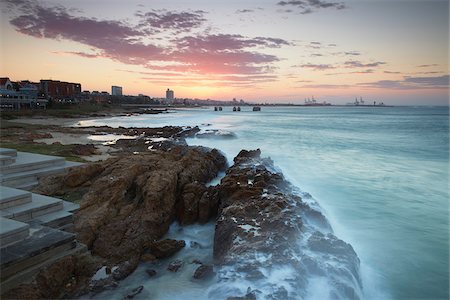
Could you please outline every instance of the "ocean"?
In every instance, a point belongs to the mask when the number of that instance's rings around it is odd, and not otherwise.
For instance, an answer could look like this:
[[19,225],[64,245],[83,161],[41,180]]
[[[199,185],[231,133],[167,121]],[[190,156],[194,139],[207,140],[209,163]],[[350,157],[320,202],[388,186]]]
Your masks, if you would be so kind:
[[[320,205],[338,237],[352,245],[361,261],[361,271],[364,299],[449,299],[449,107],[263,107],[261,112],[253,112],[250,107],[243,107],[241,112],[233,112],[229,106],[222,111],[216,112],[211,108],[177,110],[172,113],[153,115],[143,115],[82,121],[82,126],[95,125],[153,127],[168,125],[198,126],[203,130],[217,130],[225,134],[233,133],[235,138],[191,138],[186,141],[191,145],[201,145],[220,149],[231,163],[234,156],[242,149],[261,149],[263,156],[270,156],[288,180],[303,191],[310,193]],[[142,277],[137,276],[128,280],[134,284]],[[318,285],[311,295],[324,288]]]

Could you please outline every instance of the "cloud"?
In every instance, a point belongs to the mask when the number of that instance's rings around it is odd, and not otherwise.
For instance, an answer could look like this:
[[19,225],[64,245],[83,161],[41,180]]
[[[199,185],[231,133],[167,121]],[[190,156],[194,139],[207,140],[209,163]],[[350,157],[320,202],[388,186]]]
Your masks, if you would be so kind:
[[439,65],[437,64],[422,64],[424,65],[418,65],[417,67],[421,68],[434,67]]
[[372,69],[367,69],[365,70],[360,70],[351,72],[349,73],[360,74],[367,74],[374,73],[374,70]]
[[101,56],[98,54],[94,54],[82,52],[68,51],[54,51],[51,53],[59,55],[73,55],[88,58],[96,58]]
[[401,74],[401,72],[397,71],[383,71],[383,73],[390,74]]
[[350,56],[357,56],[361,55],[361,53],[357,51],[347,51],[349,52],[344,52],[345,55]]
[[[46,7],[33,0],[20,0],[16,1],[7,0],[13,11],[10,23],[17,31],[30,36],[58,40],[67,40],[77,42],[92,48],[97,54],[66,51],[66,53],[90,58],[101,57],[107,58],[127,64],[138,65],[157,71],[179,72],[209,74],[244,74],[249,75],[273,72],[275,68],[272,64],[280,60],[277,56],[262,53],[260,49],[275,48],[290,45],[290,43],[282,39],[266,37],[247,37],[237,34],[210,34],[208,30],[202,29],[206,22],[203,11],[196,11],[174,12],[163,11],[137,12],[140,22],[134,25],[121,20],[102,20],[80,16],[61,6]],[[162,38],[158,33],[168,33],[171,38]]]
[[353,61],[348,61],[344,62],[344,67],[349,68],[370,68],[377,67],[387,63],[379,61],[378,62],[368,63],[363,63],[359,61],[355,61],[351,60]]
[[173,41],[178,44],[179,48],[185,48],[194,49],[202,51],[208,51],[237,50],[246,48],[259,47],[278,48],[285,45],[289,45],[289,43],[283,39],[259,37],[253,38],[247,38],[241,35],[235,34],[215,34],[217,35],[197,36],[190,36],[175,40]]
[[238,9],[240,10],[236,10],[236,13],[250,13],[255,11],[251,9]]
[[[277,4],[278,6],[294,8],[298,10],[300,14],[308,14],[314,12],[314,10],[331,8],[339,10],[346,8],[345,4],[341,2],[332,2],[321,0],[286,0],[284,1],[279,1]],[[285,12],[292,11],[292,9],[286,9]]]
[[335,69],[336,67],[332,65],[328,64],[315,64],[307,63],[309,64],[295,65],[292,67],[296,67],[307,68],[314,70],[315,71],[320,71],[332,69]]
[[359,83],[358,85],[371,88],[396,89],[401,90],[407,90],[430,89],[448,89],[450,76],[448,75],[442,75],[444,76],[426,77],[412,77],[404,76],[403,80],[382,80],[374,82],[364,83]]
[[310,84],[309,85],[305,85],[301,86],[304,88],[308,88],[325,89],[337,89],[348,88],[352,87],[351,85],[343,84]]
[[178,33],[183,32],[190,32],[193,28],[197,28],[204,24],[207,21],[204,17],[205,12],[200,10],[194,11],[189,11],[175,12],[163,10],[153,10],[145,13],[139,12],[135,15],[141,18],[140,27],[145,28],[150,32],[158,32],[161,30],[174,30]]

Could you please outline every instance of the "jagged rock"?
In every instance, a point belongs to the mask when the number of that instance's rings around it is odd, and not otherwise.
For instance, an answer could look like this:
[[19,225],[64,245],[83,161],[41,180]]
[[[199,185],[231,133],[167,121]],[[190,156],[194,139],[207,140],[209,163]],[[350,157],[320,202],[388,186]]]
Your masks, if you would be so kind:
[[[269,158],[262,158],[260,149],[252,151],[242,150],[234,160],[234,165],[227,172],[220,185],[215,187],[219,204],[218,216],[215,230],[213,254],[219,281],[228,286],[229,290],[235,289],[241,290],[242,282],[234,278],[246,280],[254,285],[263,298],[272,299],[293,299],[304,298],[308,283],[309,273],[320,276],[325,276],[334,288],[334,292],[344,299],[359,299],[358,293],[360,290],[359,259],[351,246],[335,237],[332,233],[331,228],[319,209],[302,200],[299,193],[276,169]],[[280,277],[284,285],[271,282],[265,277],[275,268],[281,269],[290,274],[285,278]],[[233,297],[228,299],[255,299],[256,294],[247,292],[245,297]],[[328,234],[323,234],[318,230],[322,230]],[[213,295],[218,291],[212,290]]]
[[165,258],[169,257],[173,255],[180,250],[185,247],[185,241],[181,240],[166,239],[164,240],[163,240],[151,243],[148,247],[148,249],[152,255],[153,255],[157,258]]
[[147,269],[146,272],[149,276],[149,277],[153,277],[157,274],[156,270],[152,269]]
[[[146,250],[144,246],[162,237],[167,231],[171,223],[180,216],[179,211],[180,207],[184,207],[184,201],[189,204],[188,197],[183,197],[185,191],[196,195],[200,198],[205,189],[204,184],[216,177],[218,172],[225,167],[226,161],[223,155],[217,150],[200,147],[177,146],[169,151],[158,151],[136,155],[130,155],[111,158],[103,162],[72,168],[67,175],[54,176],[46,181],[38,188],[44,190],[46,195],[60,194],[62,190],[67,193],[85,189],[80,208],[75,217],[75,231],[79,240],[88,246],[93,254],[107,259],[109,264],[116,264],[132,258],[139,259]],[[195,222],[198,217],[198,213],[194,213],[189,216],[189,222]],[[156,255],[150,251],[156,257],[163,255]]]
[[216,215],[218,210],[219,198],[218,194],[217,189],[216,187],[208,187],[201,197],[198,204],[198,222],[201,223],[206,223],[212,217]]
[[176,272],[183,266],[184,262],[181,260],[176,260],[174,261],[173,261],[168,265],[167,270],[172,272]]
[[199,203],[201,198],[206,191],[206,187],[198,182],[194,182],[186,185],[183,190],[182,197],[181,205],[180,206],[178,219],[180,220],[182,224],[191,224],[199,219]]
[[144,287],[142,286],[143,285],[139,286],[134,289],[123,298],[124,300],[129,299],[133,299],[137,294],[141,293]]
[[193,277],[193,278],[198,279],[206,279],[212,277],[214,274],[213,267],[210,265],[200,265],[195,271]]

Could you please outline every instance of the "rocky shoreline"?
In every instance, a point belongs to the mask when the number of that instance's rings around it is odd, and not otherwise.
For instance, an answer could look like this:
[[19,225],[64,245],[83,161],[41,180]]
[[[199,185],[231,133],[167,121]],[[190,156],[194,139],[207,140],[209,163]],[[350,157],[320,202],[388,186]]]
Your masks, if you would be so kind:
[[[240,152],[231,167],[227,168],[226,158],[216,149],[188,146],[184,139],[199,133],[199,128],[166,127],[160,128],[111,128],[107,126],[90,128],[51,128],[65,134],[112,134],[139,137],[131,139],[120,139],[110,145],[114,150],[107,160],[90,163],[71,169],[68,174],[44,178],[33,192],[78,200],[81,206],[75,217],[75,231],[78,240],[87,246],[89,252],[67,257],[41,271],[32,283],[25,283],[3,295],[1,299],[78,298],[84,295],[93,296],[105,290],[113,290],[143,262],[153,264],[172,256],[187,245],[184,240],[162,239],[174,221],[182,225],[199,224],[214,221],[213,265],[198,260],[193,263],[198,265],[192,275],[197,280],[215,276],[208,289],[208,297],[216,299],[296,299],[305,297],[310,277],[324,277],[333,289],[331,296],[340,299],[360,299],[359,259],[351,246],[335,237],[326,219],[306,194],[302,195],[274,169],[273,162],[268,158],[262,158],[259,150]],[[166,269],[175,274],[186,262],[174,259]],[[124,297],[130,299],[143,292],[144,286],[138,286]],[[220,184],[213,186],[206,185],[224,171]],[[150,278],[156,274],[156,270],[148,269],[147,273]],[[80,145],[79,149],[93,146]],[[95,276],[102,271],[104,276]]]

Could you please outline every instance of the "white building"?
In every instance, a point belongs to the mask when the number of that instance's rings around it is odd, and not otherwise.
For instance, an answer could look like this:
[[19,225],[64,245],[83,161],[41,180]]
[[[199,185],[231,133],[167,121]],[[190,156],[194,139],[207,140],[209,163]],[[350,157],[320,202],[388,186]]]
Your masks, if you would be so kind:
[[166,94],[166,100],[168,101],[172,101],[174,98],[174,91],[169,89],[167,89]]
[[111,91],[112,89],[111,95],[114,96],[122,96],[122,87],[118,86],[112,86]]

